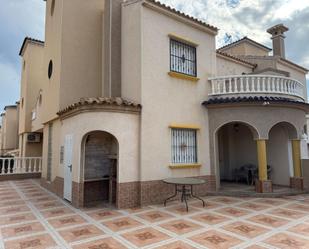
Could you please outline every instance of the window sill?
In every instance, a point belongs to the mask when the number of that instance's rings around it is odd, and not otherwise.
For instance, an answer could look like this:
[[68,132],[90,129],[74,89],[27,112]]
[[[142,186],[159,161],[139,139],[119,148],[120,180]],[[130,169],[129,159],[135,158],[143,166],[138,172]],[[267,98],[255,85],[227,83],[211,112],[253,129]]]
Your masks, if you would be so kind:
[[175,169],[186,169],[195,168],[199,168],[203,165],[199,164],[172,164],[168,166],[170,167],[168,168]]
[[168,72],[168,75],[171,77],[180,79],[185,80],[191,81],[194,82],[198,82],[200,79],[196,77],[187,75],[181,73],[173,72]]

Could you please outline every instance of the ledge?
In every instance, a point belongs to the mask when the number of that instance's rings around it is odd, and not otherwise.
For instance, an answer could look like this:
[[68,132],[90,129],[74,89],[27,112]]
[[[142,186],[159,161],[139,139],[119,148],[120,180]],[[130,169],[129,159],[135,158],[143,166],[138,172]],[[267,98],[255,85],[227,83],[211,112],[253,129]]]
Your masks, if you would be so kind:
[[173,123],[169,125],[169,128],[182,129],[187,129],[200,130],[201,128],[200,126],[192,124],[179,124]]
[[195,168],[199,168],[203,165],[199,164],[172,164],[168,166],[170,167],[168,168],[175,169],[186,169]]
[[181,73],[173,72],[168,72],[168,75],[171,77],[180,79],[185,80],[191,81],[194,82],[198,82],[200,79],[196,77],[187,75]]
[[171,38],[187,44],[190,45],[194,46],[195,47],[199,46],[199,44],[191,40],[184,37],[182,37],[172,33],[171,32],[168,36]]

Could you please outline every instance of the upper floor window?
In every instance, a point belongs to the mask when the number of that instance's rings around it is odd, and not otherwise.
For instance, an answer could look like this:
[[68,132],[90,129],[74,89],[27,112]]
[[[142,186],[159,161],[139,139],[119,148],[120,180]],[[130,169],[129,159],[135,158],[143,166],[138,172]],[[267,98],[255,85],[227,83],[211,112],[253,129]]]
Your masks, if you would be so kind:
[[170,70],[173,72],[181,73],[187,75],[195,77],[197,76],[196,53],[196,47],[183,43],[171,38],[170,41]]

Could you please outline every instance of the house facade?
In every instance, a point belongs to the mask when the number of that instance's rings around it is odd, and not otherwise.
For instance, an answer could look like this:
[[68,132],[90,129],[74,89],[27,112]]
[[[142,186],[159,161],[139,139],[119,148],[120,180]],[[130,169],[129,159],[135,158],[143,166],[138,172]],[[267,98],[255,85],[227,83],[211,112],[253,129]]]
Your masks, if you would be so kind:
[[0,156],[14,156],[18,155],[19,151],[18,150],[19,147],[18,142],[18,129],[19,121],[18,117],[19,109],[19,103],[15,104],[17,105],[12,105],[4,107],[4,111],[1,115],[1,119],[0,138],[1,139],[0,144]]
[[[32,112],[30,129],[20,128],[20,134],[31,132],[42,133],[42,162],[43,166],[41,184],[78,207],[88,206],[99,201],[108,201],[120,208],[125,208],[162,202],[173,190],[161,180],[173,177],[197,177],[205,179],[207,183],[196,190],[202,194],[220,189],[221,181],[234,181],[237,170],[246,164],[256,165],[258,169],[256,188],[258,192],[271,192],[273,185],[291,186],[297,188],[303,188],[300,146],[306,120],[305,116],[308,111],[306,81],[305,77],[308,70],[286,59],[284,51],[284,34],[288,29],[282,25],[277,25],[267,31],[272,35],[274,54],[270,55],[271,49],[246,37],[222,48],[216,50],[216,36],[219,30],[214,27],[153,0],[125,1],[93,0],[91,5],[83,0],[48,0],[46,0],[45,43],[30,40],[22,55],[27,64],[26,56],[31,56],[34,68],[40,68],[39,73],[33,76],[38,84],[33,86],[31,107],[19,113],[25,116]],[[27,90],[23,89],[22,97],[27,95]]]

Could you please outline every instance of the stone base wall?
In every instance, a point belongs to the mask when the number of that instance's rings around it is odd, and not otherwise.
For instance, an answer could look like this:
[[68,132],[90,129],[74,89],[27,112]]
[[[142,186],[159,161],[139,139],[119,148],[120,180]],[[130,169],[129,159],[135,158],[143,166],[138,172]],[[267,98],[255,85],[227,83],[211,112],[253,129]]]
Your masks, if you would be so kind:
[[256,180],[255,187],[256,188],[256,192],[261,193],[272,193],[273,191],[272,181],[271,180],[259,181],[261,180]]
[[0,177],[0,181],[18,180],[28,179],[41,178],[41,173],[28,173],[26,174],[18,174],[2,175]]
[[300,177],[291,177],[290,180],[290,187],[295,189],[302,190],[304,189],[304,178]]
[[54,193],[61,198],[63,198],[63,191],[64,183],[64,179],[60,177],[56,177],[54,181],[50,182],[48,182],[45,178],[41,178],[41,186],[45,188]]
[[[116,207],[120,209],[132,208],[142,206],[153,204],[162,204],[165,199],[174,194],[175,189],[173,185],[166,184],[161,180],[154,181],[135,182],[123,183],[118,183],[117,186],[116,203]],[[72,182],[72,206],[79,208],[84,207],[84,184],[80,183]],[[208,192],[216,190],[216,183],[215,176],[201,176],[201,178],[206,180],[206,184],[194,187],[194,193],[199,196],[205,196]],[[57,177],[52,183],[48,183],[45,179],[41,178],[41,185],[57,195],[63,199],[63,178]]]

